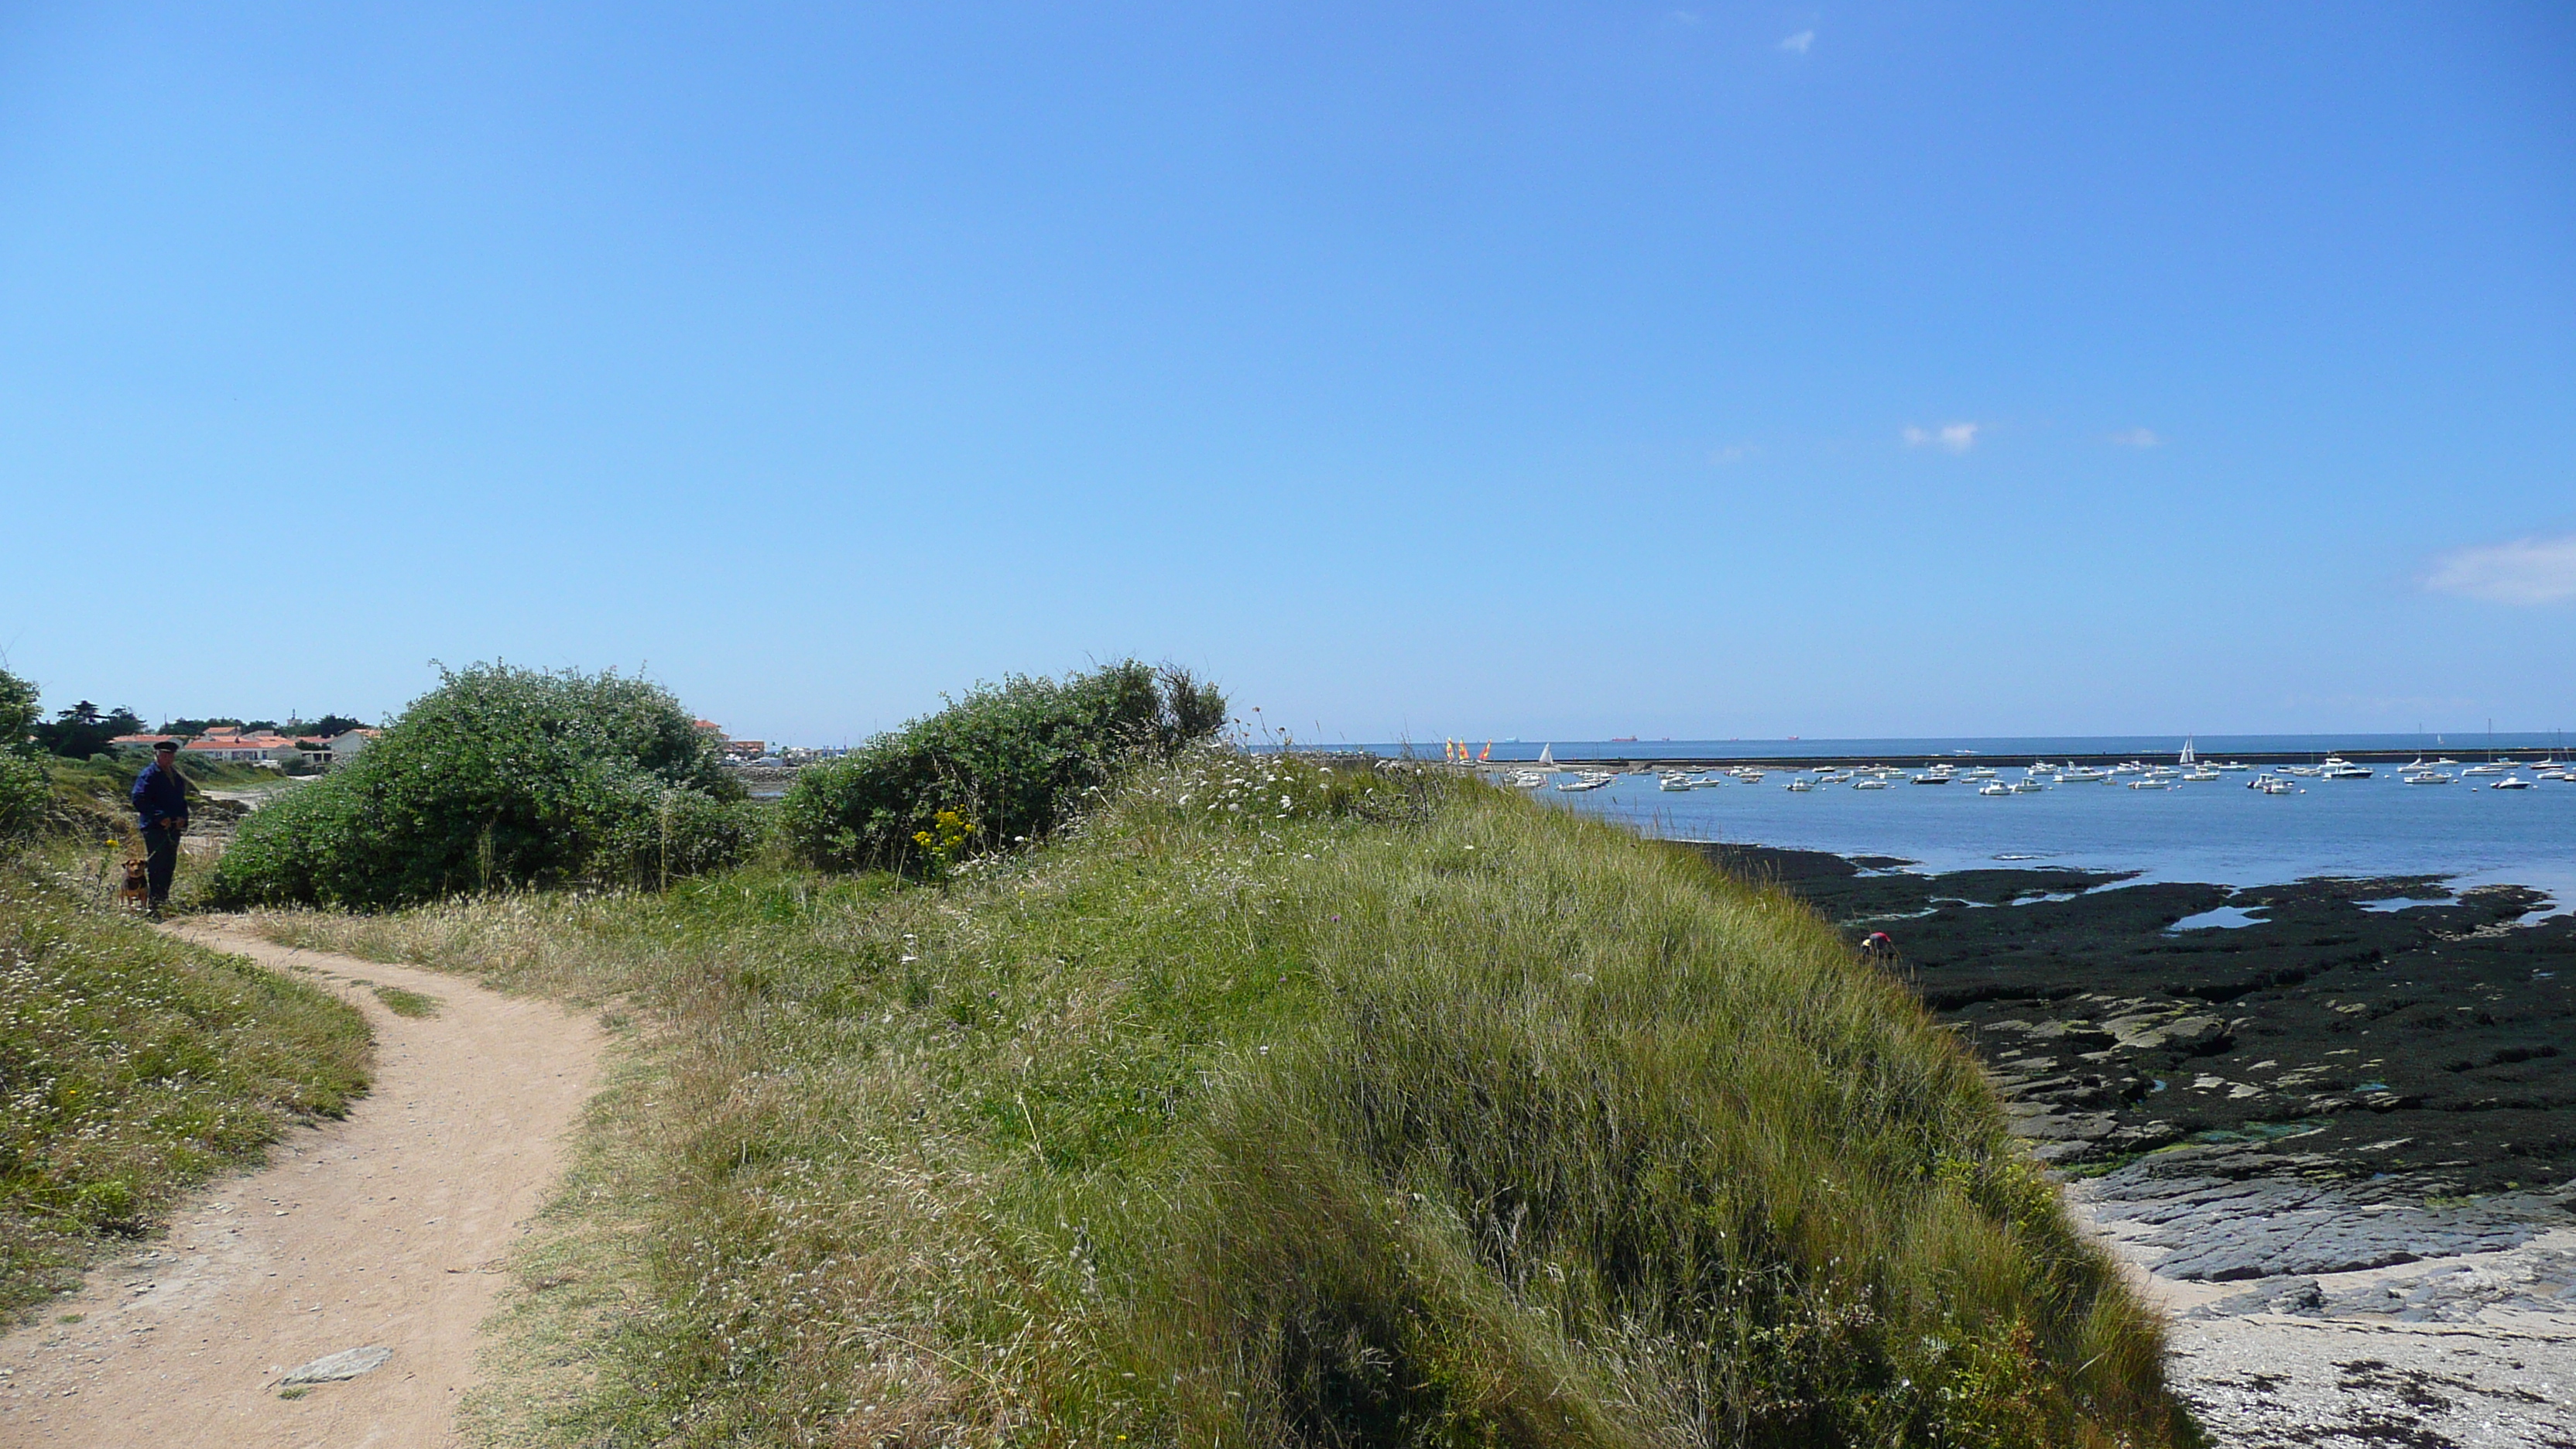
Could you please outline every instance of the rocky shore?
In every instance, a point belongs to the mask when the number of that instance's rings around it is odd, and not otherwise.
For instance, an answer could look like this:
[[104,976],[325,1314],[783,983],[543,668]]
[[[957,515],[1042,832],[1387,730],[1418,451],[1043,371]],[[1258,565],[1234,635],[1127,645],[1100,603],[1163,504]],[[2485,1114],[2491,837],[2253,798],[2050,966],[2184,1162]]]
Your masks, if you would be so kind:
[[2513,885],[2454,891],[2437,877],[2313,881],[2243,889],[2191,883],[2123,884],[2122,874],[2045,868],[1915,874],[1900,860],[1703,843],[1717,864],[1801,897],[1855,939],[1883,930],[1896,942],[1891,965],[1988,1065],[2020,1133],[2067,1181],[2070,1200],[2177,1317],[2175,1373],[2224,1444],[2576,1445],[2576,988],[2576,915],[2543,915],[2544,897]]

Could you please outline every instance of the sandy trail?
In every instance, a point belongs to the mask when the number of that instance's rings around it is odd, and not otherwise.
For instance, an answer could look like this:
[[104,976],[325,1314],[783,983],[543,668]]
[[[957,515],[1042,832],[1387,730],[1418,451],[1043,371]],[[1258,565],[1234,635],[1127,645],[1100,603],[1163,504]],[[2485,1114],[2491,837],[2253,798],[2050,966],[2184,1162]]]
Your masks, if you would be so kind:
[[[545,1002],[505,997],[456,977],[276,945],[213,921],[180,928],[180,934],[334,990],[364,1010],[377,1038],[376,1084],[345,1121],[289,1131],[264,1170],[216,1185],[175,1214],[167,1238],[101,1265],[78,1297],[56,1300],[41,1323],[0,1340],[0,1446],[444,1446],[455,1442],[455,1409],[470,1381],[478,1326],[492,1309],[502,1261],[557,1177],[568,1131],[595,1085],[603,1035],[593,1022]],[[283,1400],[277,1381],[285,1371],[331,1353],[375,1344],[392,1350],[381,1368]],[[421,992],[444,1003],[433,1018],[400,1018],[352,979]]]

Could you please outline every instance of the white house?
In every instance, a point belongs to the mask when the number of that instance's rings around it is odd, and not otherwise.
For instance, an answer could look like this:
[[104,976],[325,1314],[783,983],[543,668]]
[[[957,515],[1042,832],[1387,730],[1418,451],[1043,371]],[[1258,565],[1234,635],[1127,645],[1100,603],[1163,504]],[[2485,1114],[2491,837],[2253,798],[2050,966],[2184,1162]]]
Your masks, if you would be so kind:
[[346,731],[325,741],[329,752],[328,761],[333,764],[344,763],[359,753],[381,734],[381,730],[361,727]]

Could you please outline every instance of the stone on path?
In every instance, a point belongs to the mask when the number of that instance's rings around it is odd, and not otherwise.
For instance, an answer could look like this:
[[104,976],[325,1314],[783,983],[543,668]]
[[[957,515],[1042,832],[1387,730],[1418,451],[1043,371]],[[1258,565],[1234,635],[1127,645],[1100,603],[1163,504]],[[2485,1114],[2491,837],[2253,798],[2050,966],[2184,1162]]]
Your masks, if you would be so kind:
[[391,1350],[387,1346],[371,1345],[348,1349],[313,1360],[290,1371],[278,1382],[285,1386],[340,1381],[356,1378],[380,1366],[390,1358]]

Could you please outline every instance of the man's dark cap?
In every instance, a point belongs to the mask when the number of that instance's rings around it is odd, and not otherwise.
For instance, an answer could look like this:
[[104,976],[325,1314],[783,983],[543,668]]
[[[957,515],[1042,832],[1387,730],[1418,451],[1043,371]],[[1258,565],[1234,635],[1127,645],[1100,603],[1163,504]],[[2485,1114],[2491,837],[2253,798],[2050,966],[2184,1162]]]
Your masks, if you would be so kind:
[[153,747],[156,752],[163,752],[174,753],[180,748],[175,740],[163,740],[155,743]]

